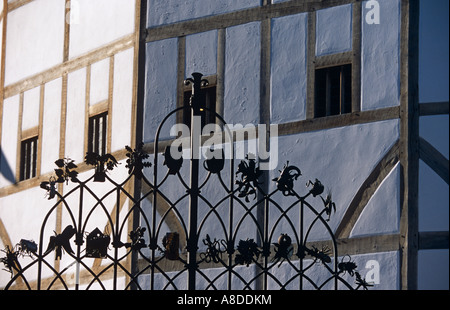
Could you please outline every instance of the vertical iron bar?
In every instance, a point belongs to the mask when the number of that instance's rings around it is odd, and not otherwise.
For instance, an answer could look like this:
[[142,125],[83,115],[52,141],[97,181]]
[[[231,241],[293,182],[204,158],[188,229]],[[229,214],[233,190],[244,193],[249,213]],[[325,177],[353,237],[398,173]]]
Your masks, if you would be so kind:
[[77,274],[79,271],[78,264],[80,263],[82,239],[78,240],[83,235],[81,229],[83,227],[82,222],[83,201],[83,193],[84,185],[82,182],[80,185],[79,210],[78,211],[78,227],[76,235],[77,251],[76,261],[75,281],[76,279],[75,286],[75,290],[79,291],[79,274]]
[[191,103],[192,102],[190,150],[190,176],[189,221],[189,232],[187,248],[188,252],[188,290],[195,290],[196,279],[197,259],[196,260],[198,239],[197,231],[199,182],[198,179],[199,173],[200,134],[201,126],[201,115],[200,111],[202,74],[198,73],[193,73],[194,80],[193,81]]
[[301,257],[299,257],[299,265],[300,275],[299,280],[300,278],[299,289],[303,291],[303,268],[304,250],[303,245],[304,247],[303,221],[304,223],[304,207],[303,200],[301,200],[300,204],[300,208],[299,231],[300,229],[299,234],[300,235],[299,242],[299,247],[298,252]]
[[[235,176],[234,169],[234,154],[233,133],[231,133],[230,142],[230,148],[231,152],[230,161],[230,193],[233,193],[235,181],[234,176]],[[229,207],[229,236],[228,238],[229,242],[233,242],[233,248],[235,242],[233,239],[233,228],[234,206],[234,201],[233,196],[230,196]],[[228,266],[229,270],[228,275],[228,281],[227,286],[228,290],[232,290],[232,268],[229,267],[233,264],[232,258],[234,254],[227,247],[228,259]],[[228,247],[231,245],[228,243]]]
[[[269,234],[269,200],[265,198],[264,211],[265,211],[264,218],[264,242],[263,247],[264,245],[263,251],[266,250],[265,247],[270,245]],[[268,274],[267,276],[268,270],[268,255],[264,255],[264,273],[263,286],[263,290],[267,290],[268,284],[267,286]]]

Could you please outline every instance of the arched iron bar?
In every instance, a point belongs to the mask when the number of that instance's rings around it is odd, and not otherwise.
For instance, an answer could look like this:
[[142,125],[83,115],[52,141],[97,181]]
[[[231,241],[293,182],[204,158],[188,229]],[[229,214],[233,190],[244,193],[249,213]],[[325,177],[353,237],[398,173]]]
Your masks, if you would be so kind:
[[111,268],[114,266],[114,263],[110,263],[110,264],[106,266],[98,273],[97,274],[93,272],[89,267],[88,271],[89,271],[93,277],[93,278],[89,284],[87,285],[86,289],[89,290],[92,285],[97,282],[99,283],[103,290],[106,290],[106,288],[103,283],[103,282],[100,278],[103,274],[104,273],[105,273]]
[[[303,279],[305,279],[317,290],[319,290],[319,287],[309,276],[305,275],[304,271],[303,271],[301,279],[303,281]],[[303,287],[303,282],[302,284]]]
[[[254,276],[247,284],[246,287],[250,289],[250,287],[249,286],[253,283],[251,282],[257,281],[260,277],[265,276],[270,278],[274,280],[280,287],[282,286],[282,282],[274,275],[270,272],[268,271],[274,266],[267,268],[265,268],[255,261],[255,264],[259,267],[261,271]],[[267,281],[266,285],[268,284],[268,280],[265,279],[265,281]]]
[[[55,281],[59,279],[67,291],[68,289],[64,279],[61,277],[61,273],[56,270],[53,266],[44,259],[42,259],[38,261],[42,263],[43,263],[54,273],[56,277],[52,282],[52,283]],[[41,279],[39,276],[38,282],[39,280],[38,284],[40,284]],[[51,286],[49,285],[46,290],[50,290]]]
[[19,270],[15,268],[13,269],[16,270],[16,274],[13,274],[12,277],[7,284],[4,289],[7,290],[8,290],[11,285],[17,280],[15,279],[21,278],[24,282],[28,289],[29,290],[31,290],[31,287],[28,282],[25,276],[24,277],[24,273],[27,269],[32,267],[32,265],[38,261],[36,260],[29,264]]
[[[316,213],[316,219],[311,223],[307,232],[304,238],[305,245],[309,235],[309,233],[313,227],[313,223],[317,220],[320,220],[325,227],[331,237],[332,244],[333,246],[332,248],[335,259],[334,260],[334,273],[336,273],[338,269],[337,256],[338,258],[337,245],[336,240],[332,231],[330,227],[326,221],[322,218],[321,214],[326,211],[325,208],[322,212],[318,213],[307,201],[303,201],[302,208],[305,204],[315,215]],[[335,287],[337,290],[337,279],[335,279]],[[329,268],[328,266],[324,264],[325,268]]]
[[202,184],[200,185],[199,185],[198,189],[201,190],[203,186],[205,186],[211,175],[211,172],[208,172],[206,177]]
[[[38,266],[37,285],[37,289],[40,290],[41,284],[42,262],[48,263],[44,259],[46,255],[43,257],[44,232],[47,222],[53,212],[57,209],[60,204],[66,209],[70,217],[75,228],[77,227],[75,218],[72,212],[70,207],[65,199],[68,197],[78,189],[80,188],[80,184],[63,196],[57,191],[54,193],[60,198],[51,209],[47,213],[42,223],[40,231],[39,243]],[[53,267],[50,268],[56,272]],[[51,254],[49,252],[47,255]]]
[[[227,230],[225,224],[216,210],[216,208],[221,204],[216,204],[216,206],[213,206],[206,198],[201,195],[199,195],[199,198],[203,200],[209,207],[210,209],[204,217],[198,226],[197,235],[199,235],[200,236],[203,226],[206,222],[208,219],[210,214],[213,213],[216,215],[223,230],[225,236],[226,236]],[[226,243],[227,242],[230,240],[226,239]]]
[[252,211],[256,210],[259,204],[266,201],[266,198],[264,197],[258,200],[250,207],[248,209],[245,203],[238,197],[234,197],[236,196],[232,195],[232,198],[238,202],[245,210],[245,213],[236,224],[236,226],[234,230],[232,239],[234,242],[236,238],[240,228],[244,221],[247,216],[250,216],[256,226],[257,232],[261,238],[261,240],[264,240],[264,225],[262,228]]
[[[114,234],[114,224],[112,219],[104,203],[103,202],[106,198],[118,190],[118,187],[114,188],[105,194],[104,195],[103,197],[99,198],[90,188],[86,187],[86,189],[92,196],[97,202],[91,208],[91,209],[86,216],[85,220],[84,218],[84,223],[81,230],[83,232],[87,231],[86,230],[86,226],[91,216],[98,206],[100,206],[107,218],[107,222],[109,222],[112,231],[111,232],[113,236]],[[117,203],[117,208],[119,208],[119,206]]]
[[351,290],[354,290],[352,286],[345,280],[342,278],[337,274],[334,274],[327,279],[319,286],[319,290],[323,288],[326,284],[334,279],[336,283],[335,284],[336,289],[338,289],[338,284],[341,283]]
[[[157,267],[161,272],[160,274],[164,276],[168,281],[164,287],[163,286],[163,290],[166,290],[169,284],[173,286],[174,288],[174,289],[178,290],[177,286],[175,285],[174,280],[176,279],[184,273],[186,272],[186,273],[188,272],[188,268],[186,268],[186,267],[178,272],[171,278],[169,276],[166,272],[162,271],[162,269],[158,267]],[[184,263],[187,264],[187,262],[183,260],[180,260]]]
[[214,279],[210,281],[211,283],[205,288],[207,289],[215,282],[220,278],[228,273],[235,276],[244,284],[248,285],[247,279],[246,281],[240,273],[233,269],[238,265],[236,264],[234,265],[228,266],[224,265],[224,270],[217,275]]
[[174,203],[170,203],[170,200],[166,199],[164,195],[162,194],[161,194],[163,197],[171,206],[162,216],[158,225],[156,229],[156,233],[155,235],[159,236],[160,230],[165,219],[172,210],[175,214],[176,214],[178,219],[179,219],[184,231],[187,236],[187,227],[185,222],[178,209],[176,205],[184,199],[188,198],[190,194],[186,194],[182,196]]
[[287,215],[287,213],[293,209],[300,201],[296,201],[284,210],[282,208],[277,202],[270,198],[268,198],[267,201],[274,205],[281,213],[278,217],[278,219],[272,224],[272,228],[270,232],[269,233],[268,240],[272,240],[273,236],[278,225],[283,219],[284,218],[288,223],[292,231],[297,242],[297,244],[301,244],[298,235],[296,227],[295,229],[295,225],[292,221]]

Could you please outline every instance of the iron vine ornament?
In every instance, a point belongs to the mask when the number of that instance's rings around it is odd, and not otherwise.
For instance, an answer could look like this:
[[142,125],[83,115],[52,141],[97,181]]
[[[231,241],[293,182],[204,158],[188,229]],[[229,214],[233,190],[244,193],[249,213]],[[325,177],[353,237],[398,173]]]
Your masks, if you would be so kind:
[[[43,220],[38,243],[23,239],[14,247],[6,246],[0,261],[12,277],[4,289],[10,289],[19,284],[29,289],[71,288],[65,279],[70,267],[56,269],[50,260],[73,260],[91,279],[84,283],[87,289],[95,287],[106,289],[103,276],[112,270],[112,289],[118,289],[119,274],[127,279],[126,289],[220,289],[225,281],[227,289],[249,289],[260,287],[266,289],[270,287],[303,289],[307,286],[314,289],[368,289],[371,285],[361,276],[354,261],[347,255],[339,259],[337,244],[328,222],[336,208],[330,192],[323,198],[324,186],[318,179],[306,183],[306,193],[300,196],[295,187],[302,174],[298,167],[286,162],[278,177],[272,179],[274,189],[268,192],[264,190],[264,175],[255,156],[250,153],[234,167],[234,158],[226,160],[222,149],[222,157],[205,159],[201,165],[200,159],[173,158],[168,146],[163,153],[154,152],[152,164],[142,142],[135,147],[125,146],[128,175],[122,182],[115,182],[108,173],[119,166],[119,161],[110,154],[86,153],[85,163],[94,167],[94,175],[85,180],[80,180],[74,160],[67,158],[57,160],[53,176],[40,184],[48,200],[56,201]],[[155,136],[153,149],[158,151],[160,130],[169,117],[180,111],[198,116],[200,109],[205,109],[202,89],[207,83],[198,72],[185,82],[193,86],[190,103],[171,112],[162,121]],[[59,208],[63,209],[69,222],[61,232],[50,232],[48,219]],[[330,235],[328,245],[319,245],[309,239],[312,228],[320,225]],[[175,201],[170,199],[163,185],[169,183],[168,179],[179,182],[186,191]],[[226,193],[222,197],[217,195],[218,202],[209,201],[203,193],[210,181],[218,188]],[[103,213],[107,224],[103,231],[97,227],[87,230],[96,212]],[[98,196],[91,187],[91,182],[104,182],[112,189]],[[322,266],[327,278],[318,284],[308,272]],[[163,227],[169,218],[179,226],[177,231],[164,231]],[[245,278],[236,268],[255,268],[254,276]],[[158,177],[159,158],[164,156],[165,176]],[[278,204],[276,193],[294,201],[288,205]],[[106,263],[95,269],[87,263],[88,259],[102,260]],[[189,181],[184,181],[181,170],[189,160]],[[58,183],[74,184],[66,194],[57,188]],[[133,180],[141,183],[140,191],[129,191],[129,185]],[[180,262],[178,269],[167,271],[166,261]],[[43,269],[48,269],[55,277],[50,281],[43,281]],[[305,210],[313,213],[313,219],[308,223],[302,215]],[[242,232],[251,225],[255,235],[245,237]],[[318,210],[307,201],[320,196]],[[205,264],[218,271],[218,275],[211,275],[204,269]],[[112,196],[115,200],[114,209],[108,211],[108,201]],[[276,275],[290,269],[284,282]],[[297,224],[288,214],[295,211],[299,214]],[[39,273],[32,279],[28,279],[33,266]],[[207,231],[206,221],[214,221],[213,230]],[[128,200],[128,210],[120,211],[124,200]],[[85,195],[94,201],[93,205],[85,205]],[[206,177],[201,183],[199,172],[202,167]],[[166,207],[162,211],[156,208],[162,201]],[[221,116],[214,112],[217,120],[225,124]],[[350,284],[344,277],[354,278],[354,285]],[[73,195],[78,199],[74,207],[71,203]],[[228,170],[230,183],[223,181]],[[280,213],[279,217],[272,217],[271,211]],[[81,289],[78,279],[73,288]],[[225,163],[230,163],[230,169],[225,171]],[[130,261],[131,268],[126,267],[125,261]],[[169,192],[174,188],[170,182]],[[200,202],[203,209],[199,214]],[[26,257],[28,264],[22,262]]]

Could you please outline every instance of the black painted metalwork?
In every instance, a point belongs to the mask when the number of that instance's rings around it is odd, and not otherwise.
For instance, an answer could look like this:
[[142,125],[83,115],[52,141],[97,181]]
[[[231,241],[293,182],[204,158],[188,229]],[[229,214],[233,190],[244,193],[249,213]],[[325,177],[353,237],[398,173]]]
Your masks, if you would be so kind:
[[[167,115],[158,128],[153,145],[154,154],[147,154],[140,143],[135,150],[126,145],[128,177],[117,183],[110,174],[120,163],[112,156],[87,153],[85,163],[95,167],[94,175],[82,181],[73,160],[67,158],[56,160],[55,176],[40,185],[47,193],[47,198],[55,202],[44,218],[37,243],[23,239],[13,248],[7,247],[2,251],[6,256],[0,259],[12,277],[4,289],[10,289],[17,285],[29,289],[119,289],[251,289],[255,288],[306,289],[366,289],[371,286],[358,273],[356,264],[347,256],[339,257],[337,243],[328,221],[336,207],[329,194],[323,199],[324,185],[317,179],[306,183],[306,191],[302,196],[295,188],[296,182],[302,175],[300,169],[287,162],[271,185],[263,187],[262,172],[255,157],[250,153],[235,166],[235,143],[228,143],[230,155],[227,159],[223,149],[216,152],[212,146],[207,151],[223,156],[200,159],[200,137],[191,129],[189,167],[183,166],[188,160],[175,156],[181,149],[168,146],[162,154],[158,153],[161,131],[165,122],[179,110],[190,113],[192,122],[206,109],[201,100],[202,86],[208,84],[198,72],[185,82],[193,85],[190,105],[178,108]],[[60,233],[52,232],[49,219],[59,211],[64,214],[66,226]],[[309,238],[313,230],[318,228],[328,233],[327,245],[318,246]],[[132,188],[135,180],[141,181],[141,194],[134,196]],[[69,265],[55,267],[54,260],[74,261]],[[71,184],[64,193],[57,190],[57,183]],[[231,142],[233,136],[228,127],[223,126],[223,133]],[[70,267],[76,265],[74,285],[67,280],[73,272]],[[101,194],[94,191],[98,183],[91,182],[103,182]],[[131,227],[136,216],[141,220],[139,226]],[[214,112],[219,123],[226,124],[221,116]],[[256,210],[262,206],[264,217],[258,216]],[[19,261],[24,255],[29,260],[22,266]],[[102,218],[105,227],[103,231],[97,227]],[[159,165],[161,154],[164,158],[163,165]],[[348,277],[354,277],[353,284],[348,281]],[[272,188],[267,193],[263,188]]]

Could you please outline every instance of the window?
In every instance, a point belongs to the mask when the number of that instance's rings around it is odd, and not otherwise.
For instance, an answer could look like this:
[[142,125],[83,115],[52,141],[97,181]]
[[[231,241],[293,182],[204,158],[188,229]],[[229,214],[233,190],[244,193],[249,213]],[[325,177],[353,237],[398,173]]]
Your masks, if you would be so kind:
[[93,152],[99,154],[100,156],[106,154],[107,134],[108,112],[103,112],[105,113],[98,114],[89,118],[88,141],[88,152]]
[[[200,99],[204,102],[204,105],[208,110],[201,111],[202,120],[201,129],[207,124],[213,123],[212,124],[216,123],[215,117],[216,103],[216,86],[208,86],[210,87],[202,88],[204,97]],[[183,112],[183,123],[190,128],[191,120],[191,110],[186,108]],[[184,92],[184,106],[189,106],[192,93],[192,91],[190,90]]]
[[338,66],[316,69],[315,76],[315,100],[314,115],[316,118],[321,117],[343,114],[352,112],[352,97],[351,78],[352,64],[347,64]]
[[37,151],[38,137],[37,136],[21,141],[21,147],[20,170],[20,181],[26,180],[32,178],[36,176],[37,158]]

